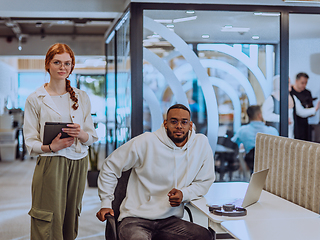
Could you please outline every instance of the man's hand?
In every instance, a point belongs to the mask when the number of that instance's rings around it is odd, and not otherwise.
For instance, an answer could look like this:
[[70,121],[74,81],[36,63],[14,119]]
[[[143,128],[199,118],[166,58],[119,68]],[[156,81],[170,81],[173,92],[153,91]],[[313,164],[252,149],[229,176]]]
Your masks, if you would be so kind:
[[174,188],[168,193],[170,205],[173,207],[176,207],[180,205],[183,198],[183,193],[179,190]]
[[96,217],[101,221],[102,221],[102,222],[106,220],[106,215],[111,214],[109,215],[114,216],[114,211],[110,208],[101,208],[99,212],[96,213]]

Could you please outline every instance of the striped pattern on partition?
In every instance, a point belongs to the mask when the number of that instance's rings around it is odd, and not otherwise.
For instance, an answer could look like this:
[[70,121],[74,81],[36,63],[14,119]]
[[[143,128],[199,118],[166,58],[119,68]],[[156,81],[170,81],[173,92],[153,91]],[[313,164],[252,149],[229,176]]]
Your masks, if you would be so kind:
[[320,198],[320,144],[316,143],[276,136],[258,133],[256,138],[254,172],[264,169],[269,168],[269,172],[266,181],[265,190],[308,209],[319,214]]

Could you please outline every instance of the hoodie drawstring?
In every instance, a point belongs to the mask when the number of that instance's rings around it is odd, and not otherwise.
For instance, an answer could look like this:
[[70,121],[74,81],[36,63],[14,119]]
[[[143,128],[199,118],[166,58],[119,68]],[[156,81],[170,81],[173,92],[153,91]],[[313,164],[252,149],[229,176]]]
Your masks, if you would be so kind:
[[174,157],[174,188],[178,189],[177,188],[177,172],[176,159],[175,148],[176,150],[175,146],[173,149],[174,153],[173,151]]
[[187,162],[186,174],[185,183],[185,187],[187,187],[188,181],[188,176],[189,162],[189,157],[188,159],[189,153],[189,146],[187,146],[187,152],[186,156]]

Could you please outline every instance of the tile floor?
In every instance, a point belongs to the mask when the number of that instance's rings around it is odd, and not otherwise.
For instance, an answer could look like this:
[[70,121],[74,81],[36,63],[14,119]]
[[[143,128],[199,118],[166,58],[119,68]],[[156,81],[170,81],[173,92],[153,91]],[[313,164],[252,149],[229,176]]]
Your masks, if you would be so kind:
[[[28,214],[31,204],[31,185],[33,172],[36,161],[35,159],[29,159],[22,161],[18,160],[12,161],[0,161],[0,240],[25,240],[30,239],[30,218]],[[82,211],[80,219],[78,240],[83,239],[100,240],[104,239],[104,230],[105,224],[101,222],[95,217],[95,213],[100,209],[100,201],[97,192],[97,188],[91,188],[87,187],[84,194]]]
[[[26,240],[30,239],[30,218],[28,214],[31,204],[31,185],[34,168],[37,160],[28,158],[23,161],[19,160],[9,161],[0,161],[0,240]],[[97,191],[97,188],[92,188],[86,187],[83,199],[83,203],[82,212],[80,218],[79,229],[79,233],[77,240],[83,239],[88,240],[104,240],[105,223],[100,222],[95,216],[96,212],[100,209],[100,202]],[[234,178],[241,178],[242,173],[235,173]],[[241,179],[234,179],[239,181]]]

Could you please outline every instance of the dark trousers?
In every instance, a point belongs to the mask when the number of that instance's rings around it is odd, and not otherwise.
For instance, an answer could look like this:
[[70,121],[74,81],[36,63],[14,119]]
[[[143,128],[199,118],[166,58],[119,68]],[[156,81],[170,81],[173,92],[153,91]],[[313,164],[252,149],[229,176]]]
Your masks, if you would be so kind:
[[254,162],[255,148],[251,149],[245,156],[245,161],[248,167],[251,172],[252,173],[254,169]]
[[181,219],[173,216],[165,219],[155,220],[151,220],[133,217],[128,217],[123,219],[120,224],[118,230],[120,240],[161,240],[159,239],[166,240],[212,240],[213,237],[209,230],[201,226]]

